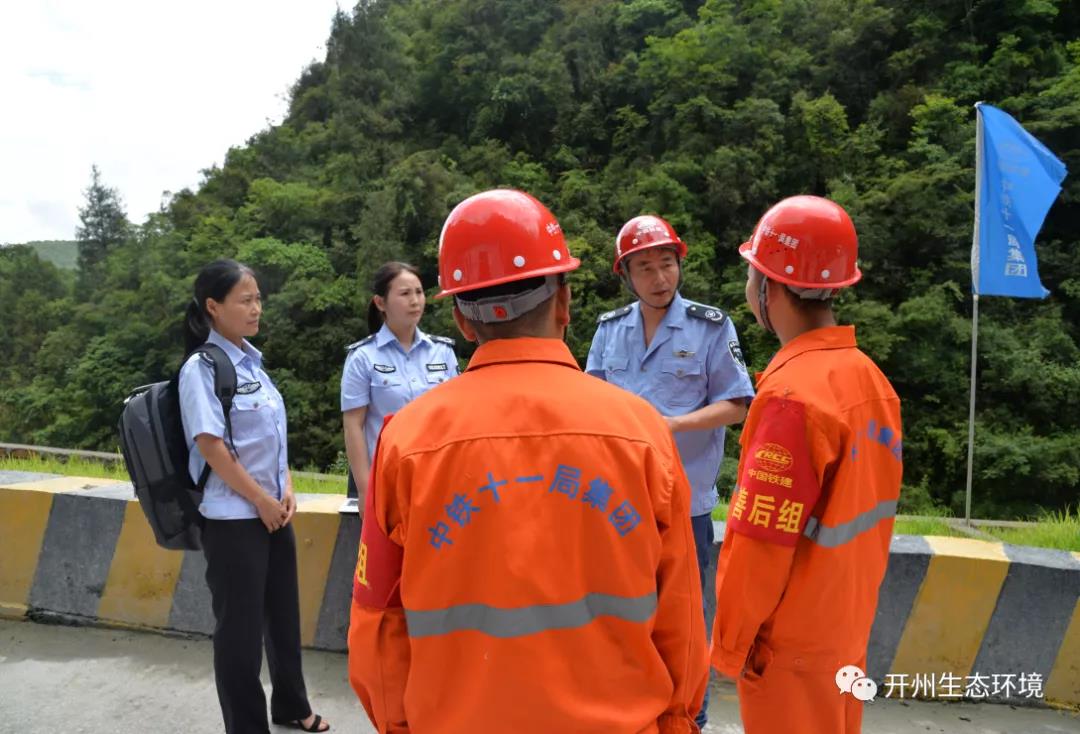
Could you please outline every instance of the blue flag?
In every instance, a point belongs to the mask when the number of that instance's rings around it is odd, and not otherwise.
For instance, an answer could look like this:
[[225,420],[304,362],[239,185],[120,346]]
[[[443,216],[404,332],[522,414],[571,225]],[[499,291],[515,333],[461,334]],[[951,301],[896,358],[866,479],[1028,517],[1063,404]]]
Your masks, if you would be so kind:
[[976,215],[972,254],[973,292],[978,295],[994,295],[1044,299],[1050,292],[1042,286],[1038,273],[1034,241],[1048,211],[1061,189],[1060,185],[1067,173],[1065,165],[1008,114],[990,105],[979,103],[977,109]]

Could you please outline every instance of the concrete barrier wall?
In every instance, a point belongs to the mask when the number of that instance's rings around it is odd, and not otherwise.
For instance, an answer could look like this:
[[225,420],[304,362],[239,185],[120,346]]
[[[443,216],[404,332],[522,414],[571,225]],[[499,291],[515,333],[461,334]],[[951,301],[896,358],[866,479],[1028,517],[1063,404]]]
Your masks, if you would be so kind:
[[[907,676],[909,684],[917,676],[937,675],[939,686],[935,697],[941,698],[940,681],[945,674],[967,681],[980,674],[993,689],[1010,674],[1015,684],[1024,676],[1029,681],[1041,682],[1047,699],[1080,706],[1080,554],[959,538],[898,536],[893,539],[889,565],[882,588],[868,651],[868,675],[880,682],[889,674]],[[985,696],[1024,703],[1014,690],[1010,696]]]
[[[0,473],[0,534],[4,549],[0,554],[0,615],[62,621],[77,621],[211,635],[214,625],[202,553],[163,550],[154,543],[153,535],[133,495],[130,484],[83,477],[46,477]],[[338,515],[341,496],[301,495],[294,523],[298,558],[302,643],[307,646],[335,650],[345,650],[351,591],[360,527],[357,515]]]
[[[896,536],[868,650],[868,674],[883,686],[888,676],[925,677],[991,675],[1038,676],[1047,700],[1080,706],[1080,554],[956,538]],[[128,484],[87,478],[0,473],[0,615],[212,634],[213,621],[202,553],[167,551],[158,547]],[[334,650],[345,649],[352,581],[360,528],[358,516],[337,514],[340,496],[302,495],[294,522],[298,548],[302,641],[305,646]],[[1014,689],[1010,702],[1026,702]]]

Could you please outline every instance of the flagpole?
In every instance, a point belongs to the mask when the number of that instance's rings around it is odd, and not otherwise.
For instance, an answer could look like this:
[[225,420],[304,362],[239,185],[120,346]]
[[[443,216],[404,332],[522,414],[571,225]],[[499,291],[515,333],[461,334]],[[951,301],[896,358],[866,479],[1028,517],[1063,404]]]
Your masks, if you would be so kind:
[[969,416],[968,447],[965,506],[965,523],[970,524],[971,514],[975,426],[977,347],[978,331],[978,317],[979,295],[975,292],[973,300],[972,337]]
[[972,256],[973,298],[972,333],[968,445],[965,499],[965,523],[970,525],[972,494],[975,428],[975,414],[977,379],[977,349],[978,327],[979,285],[979,241],[981,193],[981,181],[983,170],[983,132],[982,117],[978,102],[974,105],[976,109],[976,170]]

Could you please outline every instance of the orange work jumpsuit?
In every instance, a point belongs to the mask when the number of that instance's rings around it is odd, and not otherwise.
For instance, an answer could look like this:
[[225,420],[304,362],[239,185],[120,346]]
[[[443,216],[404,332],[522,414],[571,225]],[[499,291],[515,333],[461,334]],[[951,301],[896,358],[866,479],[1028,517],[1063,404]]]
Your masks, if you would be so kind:
[[355,581],[349,636],[349,679],[379,732],[584,733],[695,732],[694,718],[704,694],[708,664],[699,580],[688,508],[690,489],[671,434],[660,415],[642,399],[581,372],[565,344],[555,339],[522,338],[492,341],[480,346],[465,373],[409,403],[384,427],[373,463]]
[[839,668],[855,664],[865,673],[866,649],[886,567],[902,472],[899,398],[884,375],[856,345],[853,327],[828,327],[804,333],[783,346],[760,377],[744,428],[738,478],[718,563],[716,587],[717,607],[712,638],[711,665],[736,681],[746,734],[851,734],[860,730],[863,702],[837,688]]

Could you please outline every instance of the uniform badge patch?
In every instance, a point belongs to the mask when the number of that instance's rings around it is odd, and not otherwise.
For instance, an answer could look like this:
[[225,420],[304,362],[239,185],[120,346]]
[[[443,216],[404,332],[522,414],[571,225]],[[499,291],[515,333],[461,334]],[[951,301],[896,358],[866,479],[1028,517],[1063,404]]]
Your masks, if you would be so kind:
[[447,363],[429,363],[425,365],[428,372],[444,372],[448,370]]
[[376,371],[382,373],[387,374],[396,372],[396,367],[390,365],[374,364],[373,366]]
[[249,382],[237,386],[236,390],[236,394],[243,395],[248,395],[257,392],[261,387],[261,382],[255,381],[257,382]]
[[732,340],[728,342],[728,344],[730,353],[735,362],[744,369],[746,368],[744,357],[738,341]]

